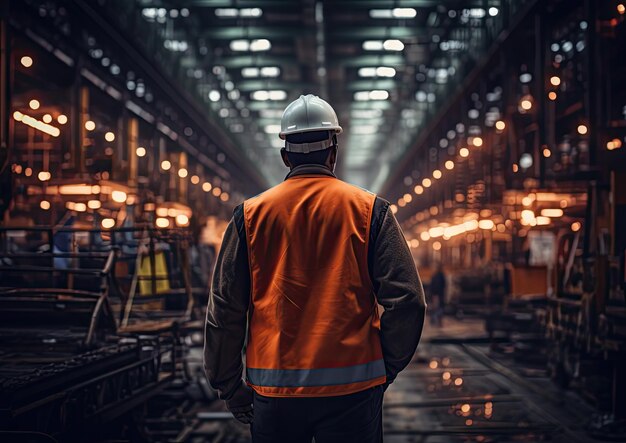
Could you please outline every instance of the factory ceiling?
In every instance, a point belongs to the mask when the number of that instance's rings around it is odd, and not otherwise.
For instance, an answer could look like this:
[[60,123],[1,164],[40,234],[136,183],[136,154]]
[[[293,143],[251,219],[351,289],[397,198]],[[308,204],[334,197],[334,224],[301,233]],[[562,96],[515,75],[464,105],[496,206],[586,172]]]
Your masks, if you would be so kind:
[[186,78],[184,84],[209,110],[209,117],[219,122],[233,138],[234,143],[252,163],[259,166],[268,183],[273,184],[283,179],[284,169],[276,155],[283,142],[278,137],[280,117],[285,106],[301,94],[312,93],[327,99],[337,110],[344,132],[340,139],[341,160],[338,173],[347,181],[378,191],[412,144],[420,130],[454,91],[505,25],[510,0],[335,0],[331,1],[223,0],[136,0],[132,5],[132,13],[141,15],[141,20],[156,29],[155,33],[162,41],[159,58],[175,64],[178,75]]

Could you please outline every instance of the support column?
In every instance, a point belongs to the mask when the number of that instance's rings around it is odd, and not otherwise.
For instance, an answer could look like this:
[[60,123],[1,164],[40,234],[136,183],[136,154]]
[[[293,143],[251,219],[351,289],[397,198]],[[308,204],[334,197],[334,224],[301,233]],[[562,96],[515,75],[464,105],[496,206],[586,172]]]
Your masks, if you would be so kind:
[[85,153],[86,141],[88,137],[88,132],[85,127],[85,123],[89,120],[89,89],[85,86],[79,86],[80,79],[79,75],[74,85],[77,91],[77,94],[71,114],[72,134],[72,162],[77,174],[82,175],[85,171]]
[[138,147],[138,119],[132,116],[128,121],[127,139],[126,142],[128,165],[128,186],[132,188],[137,188],[138,170],[138,160],[136,151]]
[[2,219],[3,213],[9,207],[12,192],[11,179],[11,171],[9,167],[9,144],[10,137],[9,130],[10,126],[9,121],[11,113],[11,50],[9,26],[9,6],[11,2],[6,0],[0,5],[0,190],[0,222]]
[[178,170],[183,169],[187,169],[188,173],[188,176],[183,178],[178,176],[178,200],[180,203],[187,204],[187,192],[189,176],[188,161],[186,152],[180,152],[178,159]]

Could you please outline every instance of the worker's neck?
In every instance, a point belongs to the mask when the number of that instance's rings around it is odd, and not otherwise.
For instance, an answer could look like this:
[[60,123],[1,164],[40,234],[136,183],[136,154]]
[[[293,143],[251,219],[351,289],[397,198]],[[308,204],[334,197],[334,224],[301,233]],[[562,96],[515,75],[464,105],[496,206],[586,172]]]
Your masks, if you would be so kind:
[[333,170],[329,165],[315,164],[302,164],[291,168],[289,173],[286,178],[287,179],[291,177],[302,175],[323,175],[335,177]]

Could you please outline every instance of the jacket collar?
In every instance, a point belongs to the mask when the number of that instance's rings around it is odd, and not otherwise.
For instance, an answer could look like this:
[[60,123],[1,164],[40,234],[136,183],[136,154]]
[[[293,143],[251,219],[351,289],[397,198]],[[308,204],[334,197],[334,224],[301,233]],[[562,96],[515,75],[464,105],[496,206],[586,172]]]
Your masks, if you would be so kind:
[[323,165],[315,164],[304,164],[295,167],[289,172],[285,178],[285,180],[294,177],[305,175],[319,175],[328,176],[336,178],[335,174],[327,167]]

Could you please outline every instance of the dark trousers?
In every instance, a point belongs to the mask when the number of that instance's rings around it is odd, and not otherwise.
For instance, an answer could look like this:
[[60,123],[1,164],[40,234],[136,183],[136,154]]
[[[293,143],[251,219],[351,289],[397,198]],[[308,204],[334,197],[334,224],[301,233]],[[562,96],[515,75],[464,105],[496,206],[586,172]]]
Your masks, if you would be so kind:
[[348,442],[371,443],[382,443],[382,418],[383,386],[377,386],[351,395],[332,397],[290,398],[274,398],[254,394],[254,421],[252,425],[252,443],[273,443],[277,442],[300,443],[310,443],[314,437],[316,443],[344,443]]

